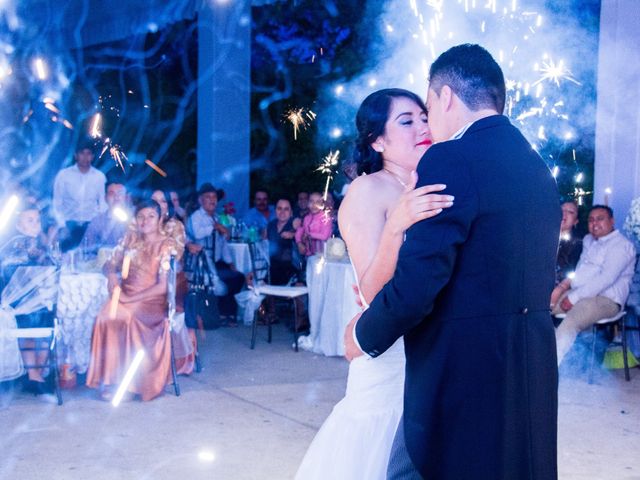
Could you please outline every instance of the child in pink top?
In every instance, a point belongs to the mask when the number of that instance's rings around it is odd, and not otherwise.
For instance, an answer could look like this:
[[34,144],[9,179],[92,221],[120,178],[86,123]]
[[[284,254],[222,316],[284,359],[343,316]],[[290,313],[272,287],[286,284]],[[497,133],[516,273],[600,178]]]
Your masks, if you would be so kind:
[[302,225],[297,229],[295,237],[300,254],[307,256],[311,256],[318,252],[322,251],[324,243],[332,235],[333,224],[331,216],[325,213],[323,208],[324,204],[323,199],[320,193],[314,192],[309,197],[309,207],[310,213],[304,217]]

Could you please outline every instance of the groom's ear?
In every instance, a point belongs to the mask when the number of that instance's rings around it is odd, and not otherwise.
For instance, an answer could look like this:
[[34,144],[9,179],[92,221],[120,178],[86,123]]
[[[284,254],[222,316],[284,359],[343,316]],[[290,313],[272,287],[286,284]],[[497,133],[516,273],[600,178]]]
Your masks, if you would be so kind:
[[449,111],[453,104],[453,98],[454,94],[450,86],[444,85],[441,90],[440,94],[439,99],[443,107],[444,111]]

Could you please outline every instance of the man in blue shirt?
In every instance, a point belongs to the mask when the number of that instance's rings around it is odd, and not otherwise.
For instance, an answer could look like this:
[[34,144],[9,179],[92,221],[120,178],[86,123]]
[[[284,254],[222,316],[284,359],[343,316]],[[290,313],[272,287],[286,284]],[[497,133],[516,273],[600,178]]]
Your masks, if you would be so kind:
[[269,195],[267,189],[260,189],[255,192],[254,199],[254,207],[249,210],[244,217],[244,222],[247,227],[254,227],[258,229],[261,237],[266,239],[266,229],[269,222],[275,218],[275,210],[273,206],[269,204]]

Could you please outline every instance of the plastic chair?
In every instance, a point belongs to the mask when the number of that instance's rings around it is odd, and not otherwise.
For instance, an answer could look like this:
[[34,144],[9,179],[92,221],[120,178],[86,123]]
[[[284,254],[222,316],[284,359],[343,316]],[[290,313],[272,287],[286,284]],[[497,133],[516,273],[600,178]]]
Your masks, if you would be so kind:
[[618,314],[613,317],[597,321],[592,328],[592,345],[590,358],[589,375],[588,383],[593,384],[593,369],[595,361],[596,335],[598,330],[611,326],[616,326],[620,325],[621,329],[621,340],[613,340],[610,345],[621,345],[622,349],[625,377],[626,381],[630,381],[630,375],[627,355],[628,354],[625,319],[627,314],[627,310],[621,310]]
[[[58,406],[63,404],[59,379],[57,347],[57,339],[61,336],[56,315],[56,307],[58,291],[59,271],[56,267],[44,267],[31,266],[27,267],[18,267],[3,291],[2,300],[3,305],[8,304],[21,303],[16,308],[16,313],[26,308],[25,315],[39,311],[46,306],[53,314],[53,327],[25,328],[11,328],[7,335],[17,341],[23,340],[33,340],[36,346],[30,347],[19,346],[19,351],[48,352],[46,360],[42,363],[35,362],[31,364],[23,363],[24,368],[48,369],[54,380],[54,387]],[[14,294],[5,295],[8,290],[12,290]],[[18,297],[8,301],[7,297]],[[24,303],[31,306],[25,308]],[[41,345],[46,342],[46,346]]]
[[[262,253],[255,243],[249,243],[249,250],[251,259],[253,278],[253,289],[257,295],[277,297],[292,300],[294,309],[294,350],[298,353],[298,333],[295,319],[298,315],[296,298],[308,294],[308,288],[305,286],[292,286],[270,285],[269,266],[269,262],[265,255]],[[256,337],[257,333],[257,324],[258,310],[255,311],[252,326],[251,349],[255,348]],[[267,340],[270,344],[272,340],[272,327],[271,322],[268,322],[268,334]]]

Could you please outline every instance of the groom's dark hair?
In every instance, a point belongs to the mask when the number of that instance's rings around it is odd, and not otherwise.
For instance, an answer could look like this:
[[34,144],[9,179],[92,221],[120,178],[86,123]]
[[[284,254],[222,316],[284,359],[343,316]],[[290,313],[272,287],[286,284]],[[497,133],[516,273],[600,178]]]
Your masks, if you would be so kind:
[[485,108],[495,109],[498,113],[502,113],[504,109],[506,91],[503,73],[500,67],[488,51],[479,45],[471,44],[463,44],[451,48],[439,56],[431,66],[429,74],[430,87],[439,96],[444,85],[448,85],[470,110],[475,111]]

